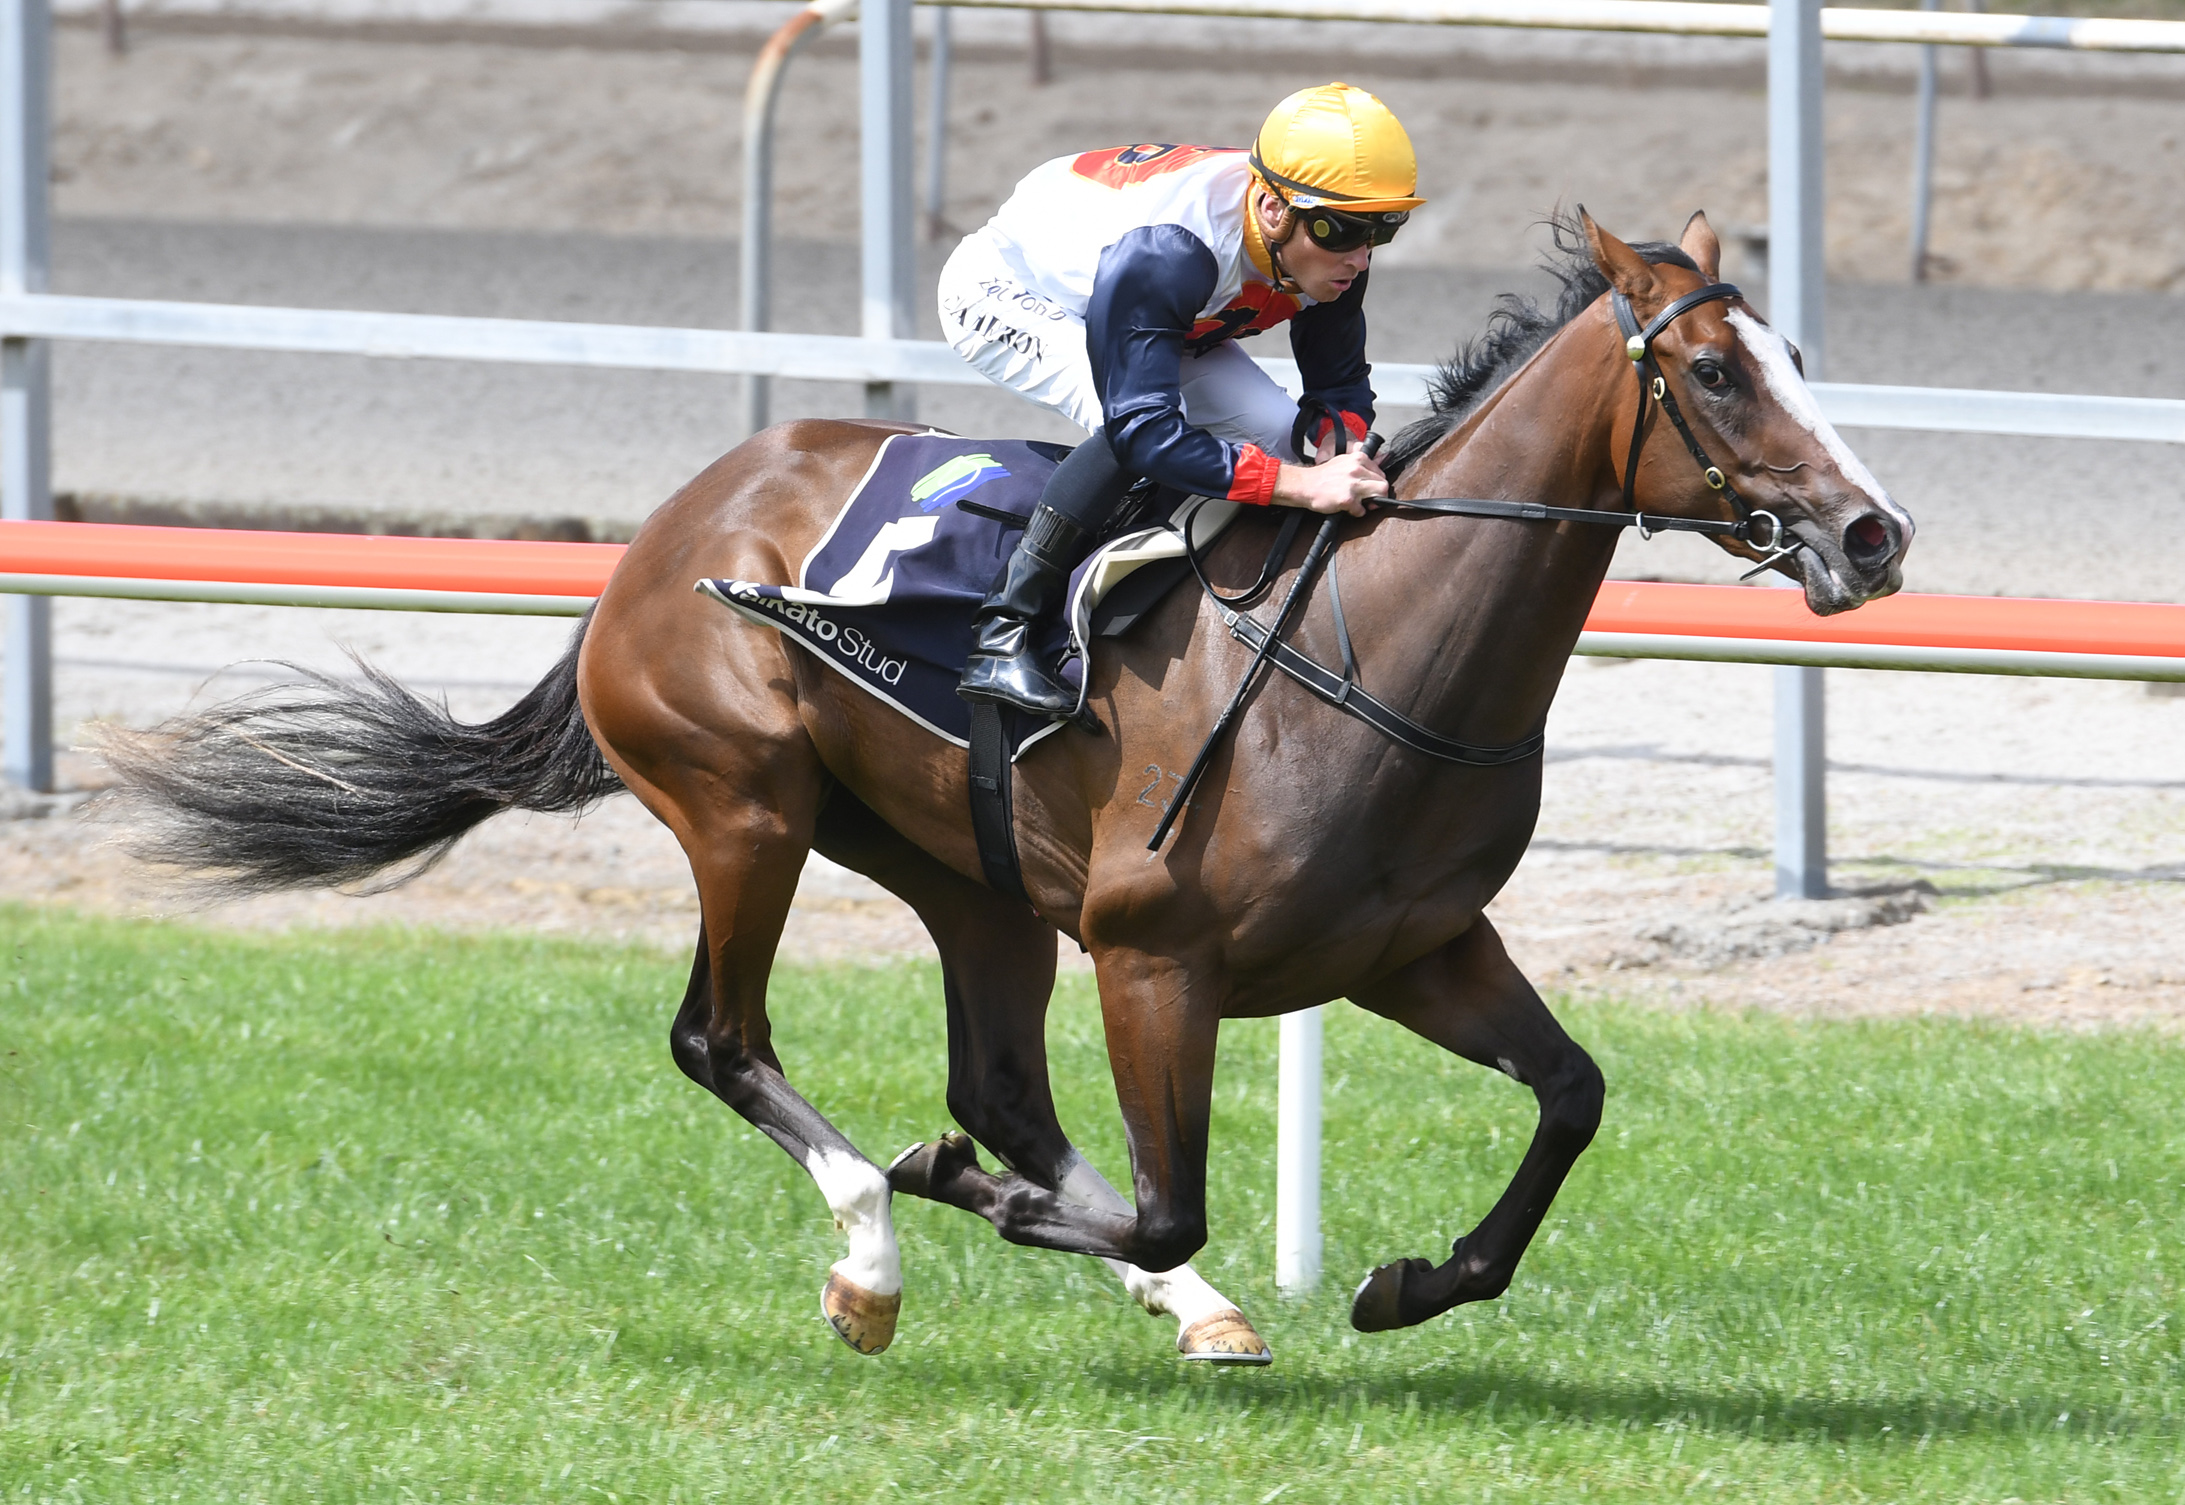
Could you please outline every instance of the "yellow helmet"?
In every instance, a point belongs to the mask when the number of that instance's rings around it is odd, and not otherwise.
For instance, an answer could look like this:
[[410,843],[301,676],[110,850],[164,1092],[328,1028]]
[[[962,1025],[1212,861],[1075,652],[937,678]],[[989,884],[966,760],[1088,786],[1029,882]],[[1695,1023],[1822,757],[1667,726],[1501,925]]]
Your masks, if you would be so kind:
[[1417,166],[1411,140],[1392,112],[1376,96],[1346,83],[1334,82],[1296,92],[1277,105],[1261,127],[1250,153],[1251,170],[1278,196],[1298,209],[1327,208],[1348,213],[1408,212],[1426,201],[1416,196]]

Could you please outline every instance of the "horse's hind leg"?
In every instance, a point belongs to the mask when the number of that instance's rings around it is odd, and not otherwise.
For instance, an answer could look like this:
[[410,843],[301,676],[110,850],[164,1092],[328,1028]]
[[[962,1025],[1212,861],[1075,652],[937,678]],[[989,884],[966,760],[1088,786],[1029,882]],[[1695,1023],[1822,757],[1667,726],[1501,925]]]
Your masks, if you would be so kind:
[[[768,977],[828,783],[814,753],[752,734],[739,767],[732,756],[640,765],[616,748],[618,771],[649,808],[672,828],[690,860],[701,900],[701,935],[689,986],[671,1030],[671,1052],[684,1073],[719,1097],[808,1170],[848,1239],[848,1255],[833,1267],[822,1297],[823,1312],[841,1338],[862,1353],[877,1354],[891,1342],[900,1306],[901,1276],[886,1175],[789,1084],[773,1046],[765,999]],[[726,767],[729,777],[699,772]]]
[[[1017,1175],[1076,1204],[1127,1217],[1132,1207],[1078,1151],[1060,1126],[1051,1095],[1045,1043],[1045,1022],[1055,974],[1055,931],[1020,904],[962,877],[890,829],[845,790],[837,790],[822,815],[816,846],[822,853],[871,877],[912,904],[942,955],[948,1029],[950,1114]],[[1187,1359],[1266,1364],[1272,1354],[1235,1305],[1185,1264],[1157,1274],[1113,1258],[1103,1260],[1145,1310],[1177,1320],[1179,1352]],[[937,1182],[959,1183],[966,1177],[998,1183],[979,1169],[970,1138],[957,1134],[907,1150],[890,1170],[900,1189],[934,1195]],[[951,1185],[946,1201],[959,1205],[967,1186]]]
[[1541,1110],[1538,1127],[1511,1184],[1479,1225],[1456,1241],[1450,1259],[1438,1265],[1416,1257],[1381,1266],[1365,1278],[1354,1298],[1351,1323],[1362,1332],[1411,1326],[1466,1302],[1493,1299],[1503,1294],[1565,1176],[1596,1133],[1603,1101],[1603,1078],[1591,1059],[1563,1030],[1510,959],[1488,921],[1482,916],[1467,933],[1368,990],[1352,995],[1357,1003],[1478,1064],[1501,1070],[1534,1090]]
[[886,1175],[789,1084],[773,1047],[764,998],[766,977],[801,866],[802,853],[784,854],[764,869],[730,873],[751,848],[731,841],[731,857],[717,841],[692,863],[698,870],[704,926],[689,988],[671,1031],[671,1050],[680,1069],[723,1100],[808,1170],[849,1242],[847,1256],[832,1267],[822,1295],[822,1311],[839,1336],[862,1354],[878,1354],[891,1343],[900,1309],[901,1273]]

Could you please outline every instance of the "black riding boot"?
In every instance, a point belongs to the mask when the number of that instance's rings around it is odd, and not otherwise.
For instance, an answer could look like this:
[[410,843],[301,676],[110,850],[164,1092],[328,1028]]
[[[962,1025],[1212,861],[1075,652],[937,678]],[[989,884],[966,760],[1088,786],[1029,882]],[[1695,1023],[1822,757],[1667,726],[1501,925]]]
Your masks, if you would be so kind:
[[1068,578],[1132,484],[1102,432],[1094,432],[1064,459],[1051,477],[1019,543],[975,618],[979,634],[958,691],[965,699],[995,701],[1043,716],[1066,717],[1075,711],[1079,697],[1042,661],[1033,641],[1035,627],[1057,609],[1066,593]]
[[1033,636],[1036,626],[1056,612],[1067,588],[1069,573],[1083,553],[1088,533],[1044,501],[1036,510],[995,586],[976,614],[978,636],[957,693],[967,700],[990,700],[1048,717],[1068,717],[1075,712],[1079,696],[1042,661]]

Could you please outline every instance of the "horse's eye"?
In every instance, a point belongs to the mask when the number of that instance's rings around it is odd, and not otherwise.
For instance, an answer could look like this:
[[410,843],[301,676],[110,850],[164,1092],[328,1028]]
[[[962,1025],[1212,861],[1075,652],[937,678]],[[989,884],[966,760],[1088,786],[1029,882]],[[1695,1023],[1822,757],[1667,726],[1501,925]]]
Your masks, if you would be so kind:
[[1703,388],[1712,391],[1719,391],[1728,386],[1731,379],[1725,367],[1717,360],[1710,358],[1702,358],[1693,364],[1692,371],[1695,378]]

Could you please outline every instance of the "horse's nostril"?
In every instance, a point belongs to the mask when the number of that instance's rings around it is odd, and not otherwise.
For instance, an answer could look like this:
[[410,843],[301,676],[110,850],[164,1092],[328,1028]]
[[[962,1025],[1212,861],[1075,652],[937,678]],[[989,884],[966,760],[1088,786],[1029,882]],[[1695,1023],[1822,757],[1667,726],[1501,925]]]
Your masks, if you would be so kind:
[[1847,528],[1845,538],[1848,553],[1869,558],[1885,553],[1892,545],[1891,531],[1885,521],[1875,514],[1868,514],[1856,520]]

